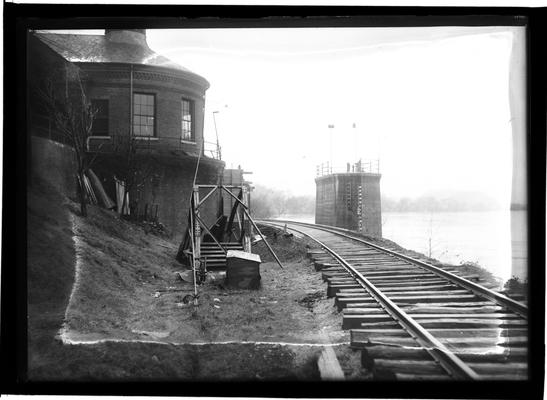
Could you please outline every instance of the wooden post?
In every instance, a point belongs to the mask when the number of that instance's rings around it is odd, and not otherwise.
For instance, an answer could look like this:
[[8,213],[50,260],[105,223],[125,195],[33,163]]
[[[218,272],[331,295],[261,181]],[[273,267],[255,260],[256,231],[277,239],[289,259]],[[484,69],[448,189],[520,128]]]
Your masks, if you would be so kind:
[[[242,215],[243,219],[243,227],[245,234],[243,238],[243,248],[245,252],[251,252],[251,234],[252,230],[250,218],[249,217],[245,218],[245,215]],[[249,194],[247,188],[243,184],[242,189],[243,194],[242,199],[245,206],[248,206],[249,200]],[[243,209],[244,213],[246,211],[244,207]]]
[[321,353],[317,362],[321,380],[345,380],[345,376],[334,351],[331,347],[326,346]]
[[194,258],[199,261],[201,254],[201,248],[200,250],[201,242],[201,232],[200,223],[197,221],[200,215],[199,208],[195,205],[199,204],[199,188],[197,185],[193,187],[194,205],[193,212],[195,213],[194,226]]

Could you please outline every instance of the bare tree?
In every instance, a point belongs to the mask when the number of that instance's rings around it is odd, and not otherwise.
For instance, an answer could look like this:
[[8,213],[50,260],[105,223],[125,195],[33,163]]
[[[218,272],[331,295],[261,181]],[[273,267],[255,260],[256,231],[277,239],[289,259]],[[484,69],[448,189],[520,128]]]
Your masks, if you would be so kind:
[[76,175],[79,185],[79,197],[82,216],[87,217],[87,198],[84,180],[85,175],[91,166],[96,156],[92,156],[87,153],[87,139],[92,133],[92,128],[97,112],[92,106],[86,95],[79,69],[74,66],[66,66],[64,77],[64,82],[55,81],[53,75],[46,78],[36,89],[38,95],[42,100],[58,131],[63,135],[74,150],[77,168]]
[[157,177],[157,162],[148,149],[141,150],[139,147],[139,140],[129,135],[118,134],[113,136],[114,151],[119,157],[120,161],[120,165],[117,170],[118,178],[124,182],[124,189],[122,205],[122,215],[126,205],[127,193],[131,193],[135,194],[144,188],[147,182],[152,184]]

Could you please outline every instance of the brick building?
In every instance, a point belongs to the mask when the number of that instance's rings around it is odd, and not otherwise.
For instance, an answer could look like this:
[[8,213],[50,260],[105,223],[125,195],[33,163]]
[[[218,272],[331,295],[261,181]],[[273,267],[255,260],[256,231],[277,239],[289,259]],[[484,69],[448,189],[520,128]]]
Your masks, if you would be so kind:
[[[84,85],[86,94],[97,113],[87,147],[90,154],[99,153],[92,167],[101,180],[108,194],[115,200],[114,178],[123,161],[118,151],[121,138],[134,138],[137,158],[153,166],[153,171],[145,183],[130,193],[135,213],[142,213],[144,207],[157,206],[159,219],[173,234],[180,235],[186,227],[188,205],[198,157],[202,153],[196,183],[201,184],[219,184],[225,165],[219,158],[217,145],[205,143],[203,133],[205,101],[205,93],[209,86],[206,79],[152,51],[147,44],[145,29],[129,30],[106,30],[104,35],[67,34],[44,32],[30,32],[28,39],[28,83],[29,87],[28,130],[32,138],[30,151],[34,155],[45,153],[39,147],[47,146],[43,140],[37,141],[36,137],[62,143],[62,139],[37,97],[32,94],[32,88],[48,80],[53,81],[57,91],[61,92],[72,74],[76,73]],[[214,221],[216,211],[213,204],[209,210],[202,210],[206,222]],[[45,166],[54,161],[33,160],[35,164]]]

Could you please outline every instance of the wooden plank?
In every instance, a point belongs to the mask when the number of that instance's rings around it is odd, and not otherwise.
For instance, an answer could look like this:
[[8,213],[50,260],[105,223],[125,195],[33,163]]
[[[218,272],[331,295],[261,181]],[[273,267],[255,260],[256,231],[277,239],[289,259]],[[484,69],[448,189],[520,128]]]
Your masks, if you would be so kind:
[[323,281],[325,281],[330,278],[343,277],[348,277],[350,276],[347,272],[342,270],[338,271],[333,271],[325,272],[325,270],[322,270],[322,277]]
[[375,286],[381,289],[385,287],[410,287],[423,286],[423,287],[442,284],[446,285],[450,283],[447,280],[439,278],[429,278],[419,281],[414,281],[410,282],[406,281],[396,282],[389,281],[383,282],[375,282]]
[[399,280],[420,279],[426,279],[428,278],[433,279],[437,279],[437,276],[434,275],[430,273],[419,274],[417,273],[413,273],[411,274],[406,274],[377,277],[371,277],[366,279],[368,279],[372,282],[377,281],[388,282],[392,280]]
[[356,280],[350,277],[335,277],[333,278],[327,278],[327,282],[333,284],[341,284],[352,283],[356,283]]
[[404,338],[410,338],[410,336],[402,327],[397,329],[352,329],[350,332],[350,342],[366,342],[370,336],[374,336],[381,335],[384,337],[390,336]]
[[392,286],[394,287],[389,286],[379,287],[380,290],[385,293],[388,293],[401,291],[412,292],[424,290],[457,290],[461,289],[461,287],[447,283],[442,283],[440,284],[435,284],[419,286],[415,285],[399,286]]
[[437,306],[404,306],[400,308],[402,308],[405,312],[410,313],[414,312],[417,313],[429,313],[434,314],[438,313],[449,314],[455,314],[464,312],[483,313],[490,313],[503,312],[505,308],[498,306],[469,307],[464,308],[460,307],[453,307],[445,306],[441,307]]
[[[366,329],[380,329],[378,328],[394,329],[400,327],[400,325],[395,321],[385,321],[383,322],[362,323],[361,323],[359,327],[359,328]],[[355,328],[351,328],[349,329],[353,329]]]
[[449,295],[470,294],[470,291],[466,289],[450,290],[428,290],[422,289],[424,290],[411,292],[407,291],[395,291],[385,292],[390,298],[393,296],[404,296],[406,295],[419,296],[440,295],[438,294]]
[[527,329],[517,328],[502,329],[496,328],[482,328],[478,329],[470,328],[446,329],[437,328],[435,329],[430,329],[429,332],[435,336],[439,338],[462,337],[503,337],[522,336],[527,334]]
[[444,371],[440,365],[434,361],[417,360],[401,360],[381,359],[377,358],[373,360],[375,369],[385,369],[395,373],[410,373],[418,375],[428,375],[432,374],[436,375],[440,375],[444,373]]
[[363,324],[379,323],[388,322],[395,322],[391,316],[387,315],[368,315],[366,316],[360,315],[344,314],[342,324],[342,329],[345,330],[356,328],[360,328],[363,327]]
[[[519,343],[525,339],[526,330],[520,329],[508,329],[502,330],[495,328],[487,328],[475,329],[471,328],[455,329],[431,329],[428,331],[442,342],[449,342],[451,339],[470,342],[475,338],[482,339],[489,339],[501,344],[508,343]],[[352,329],[350,333],[350,342],[367,342],[372,338],[381,337],[385,338],[389,337],[410,338],[409,334],[401,328],[395,329]],[[516,338],[515,342],[511,342],[513,338]]]
[[348,297],[341,297],[340,295],[344,293],[337,293],[336,297],[335,298],[335,304],[337,307],[338,311],[342,311],[342,310],[347,304],[354,303],[365,303],[377,305],[378,303],[370,296]]
[[375,302],[370,302],[372,303],[351,303],[345,304],[345,308],[357,307],[360,308],[366,308],[367,310],[374,309],[381,309],[383,310],[379,304]]
[[354,343],[363,343],[366,347],[383,346],[387,346],[399,348],[403,347],[407,347],[413,349],[417,348],[422,349],[419,343],[409,336],[405,337],[395,336],[385,336],[381,333],[376,335],[370,336],[364,341],[360,340],[355,340]]
[[455,354],[461,359],[466,362],[500,363],[526,362],[528,355],[527,349],[521,348],[517,348],[507,349],[502,352],[485,352],[483,348],[467,348],[467,349],[455,351]]
[[459,295],[438,295],[416,296],[394,296],[389,298],[395,302],[405,302],[409,303],[428,302],[434,302],[440,300],[444,300],[445,302],[452,301],[460,301],[458,302],[467,301],[473,301],[480,298],[472,294],[463,294]]
[[511,374],[511,372],[507,372],[509,373],[491,374],[480,374],[481,378],[481,379],[491,381],[517,381],[526,380],[527,378],[527,374],[519,375],[515,374]]
[[314,267],[316,271],[320,271],[324,268],[330,267],[334,267],[340,264],[335,264],[331,262],[327,263],[323,263],[315,261],[314,263]]
[[469,319],[461,320],[445,318],[439,319],[416,319],[416,321],[426,329],[433,328],[476,328],[499,327],[523,327],[528,322],[521,320],[512,320],[490,319]]
[[525,376],[527,375],[527,363],[519,363],[515,362],[509,363],[477,363],[473,362],[468,364],[471,368],[479,374],[487,374],[508,373],[512,373],[516,375]]
[[345,376],[334,351],[332,347],[326,345],[323,349],[318,359],[317,363],[319,370],[321,380],[333,381],[334,380],[336,381],[345,380]]
[[431,357],[423,348],[417,347],[408,347],[404,348],[389,346],[378,345],[376,346],[366,346],[361,349],[361,365],[365,368],[369,369],[375,365],[374,359],[412,360],[431,361]]
[[504,337],[498,338],[492,337],[480,338],[482,337],[462,338],[447,338],[439,339],[445,344],[454,346],[463,347],[495,347],[499,349],[503,347],[524,347],[528,345],[528,338],[523,336],[515,336],[513,337]]
[[337,297],[341,299],[346,298],[353,298],[351,297],[360,298],[365,297],[373,300],[373,298],[369,295],[365,296],[348,293],[341,292],[337,294]]
[[329,285],[327,291],[327,297],[329,298],[333,297],[339,292],[342,290],[348,290],[352,292],[353,293],[366,293],[364,289],[359,285],[355,284],[338,284],[336,285]]
[[437,314],[419,313],[408,313],[408,315],[415,319],[443,318],[448,319],[465,319],[472,318],[479,319],[483,318],[492,319],[521,319],[521,317],[513,313],[465,313],[461,312],[457,314],[447,314],[443,313]]
[[442,381],[453,380],[449,375],[445,374],[444,375],[438,374],[422,375],[401,373],[394,374],[394,379],[398,381],[421,381],[419,380],[428,381]]
[[421,276],[425,275],[432,276],[431,272],[423,271],[417,271],[413,268],[399,268],[387,271],[386,270],[382,271],[363,271],[359,268],[355,268],[360,272],[366,277],[396,276],[401,275],[406,275],[410,274],[421,275]]
[[489,300],[484,301],[468,301],[460,302],[456,301],[446,302],[442,302],[406,303],[402,302],[398,303],[399,307],[430,307],[428,306],[435,307],[455,307],[466,308],[470,306],[474,307],[489,306],[494,306],[497,304]]
[[[362,286],[357,286],[353,288],[349,287],[343,288],[340,289],[340,293],[348,294],[352,294],[359,295],[363,293],[365,294],[369,294],[368,293]],[[340,286],[342,285],[330,285],[334,287]]]

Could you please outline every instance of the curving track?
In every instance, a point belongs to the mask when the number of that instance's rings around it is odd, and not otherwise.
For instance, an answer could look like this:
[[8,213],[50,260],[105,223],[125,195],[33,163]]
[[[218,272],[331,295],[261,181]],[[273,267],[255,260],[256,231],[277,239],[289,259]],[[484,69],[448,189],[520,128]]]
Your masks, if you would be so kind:
[[458,275],[457,269],[442,269],[369,242],[343,229],[289,221],[260,221],[266,225],[288,228],[315,241],[323,249],[309,252],[328,285],[328,295],[335,298],[335,303],[343,315],[343,329],[351,329],[351,345],[362,350],[361,364],[378,379],[419,380],[455,379],[470,380],[495,380],[528,379],[528,355],[527,306],[473,282],[478,277]]

